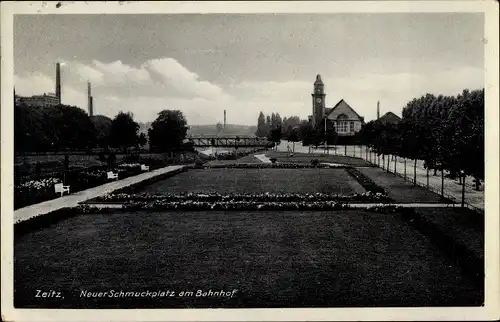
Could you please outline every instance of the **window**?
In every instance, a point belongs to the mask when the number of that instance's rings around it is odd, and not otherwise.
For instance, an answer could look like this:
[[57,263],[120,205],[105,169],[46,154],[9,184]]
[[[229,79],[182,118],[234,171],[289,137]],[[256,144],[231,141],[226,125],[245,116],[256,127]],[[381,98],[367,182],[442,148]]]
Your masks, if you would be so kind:
[[352,120],[350,123],[350,127],[349,132],[354,132],[354,123]]
[[337,132],[340,133],[347,133],[348,131],[348,120],[347,122],[348,117],[344,114],[340,114],[337,118]]
[[348,132],[348,122],[346,121],[338,121],[337,132],[341,133],[345,133]]

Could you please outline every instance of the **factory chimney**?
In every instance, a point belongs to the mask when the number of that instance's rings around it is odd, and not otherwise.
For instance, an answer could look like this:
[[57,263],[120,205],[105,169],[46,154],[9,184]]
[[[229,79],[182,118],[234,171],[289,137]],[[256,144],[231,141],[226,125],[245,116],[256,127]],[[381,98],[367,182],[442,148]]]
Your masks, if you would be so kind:
[[380,104],[378,103],[380,103],[378,100],[377,105],[377,121],[380,117]]
[[89,116],[92,117],[93,115],[93,98],[91,94],[91,83],[89,82],[87,83],[88,87],[87,93],[88,99],[88,108]]
[[58,104],[61,104],[61,77],[60,64],[58,61],[56,64],[56,85],[55,92],[58,102]]
[[223,128],[225,129],[226,125],[226,110],[224,110],[224,124]]

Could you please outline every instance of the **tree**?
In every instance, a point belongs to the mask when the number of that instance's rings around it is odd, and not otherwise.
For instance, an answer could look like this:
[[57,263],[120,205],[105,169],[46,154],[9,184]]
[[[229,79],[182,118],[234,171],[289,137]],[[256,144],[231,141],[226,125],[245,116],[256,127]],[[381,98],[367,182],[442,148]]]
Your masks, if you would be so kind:
[[111,126],[111,146],[117,148],[123,149],[126,153],[129,147],[136,146],[139,139],[138,130],[139,132],[139,124],[133,120],[133,116],[129,111],[128,113],[120,112],[113,120]]
[[278,127],[271,130],[268,138],[269,140],[270,141],[274,143],[274,144],[275,149],[280,142],[281,140],[281,129],[282,128]]
[[37,151],[54,151],[62,149],[69,150],[78,150],[90,148],[96,145],[96,141],[97,133],[94,125],[86,112],[79,108],[74,106],[61,105],[53,106],[31,106],[21,103],[14,106],[14,136],[15,150],[20,152]]
[[266,137],[268,134],[268,129],[269,129],[267,125],[265,116],[262,111],[261,113],[260,111],[257,124],[257,129],[255,135],[258,137]]
[[183,141],[186,137],[187,131],[188,129],[187,122],[182,112],[178,110],[164,110],[160,112],[148,131],[150,146],[151,151],[163,152],[182,149]]
[[96,130],[96,142],[99,147],[106,148],[110,145],[111,129],[112,119],[106,116],[100,115],[91,116],[91,120]]
[[292,151],[295,152],[295,142],[296,142],[300,141],[300,129],[297,125],[296,127],[290,130],[288,135],[287,140],[293,143],[293,147]]
[[223,130],[223,126],[219,121],[216,125],[216,132],[218,136]]
[[276,113],[275,116],[275,125],[273,126],[278,127],[282,128],[283,126],[283,122],[281,117],[279,113]]
[[266,123],[268,131],[269,131],[273,128],[272,123],[271,116],[267,115],[266,118]]
[[145,133],[140,133],[138,137],[137,144],[140,147],[144,147],[147,143],[147,137]]

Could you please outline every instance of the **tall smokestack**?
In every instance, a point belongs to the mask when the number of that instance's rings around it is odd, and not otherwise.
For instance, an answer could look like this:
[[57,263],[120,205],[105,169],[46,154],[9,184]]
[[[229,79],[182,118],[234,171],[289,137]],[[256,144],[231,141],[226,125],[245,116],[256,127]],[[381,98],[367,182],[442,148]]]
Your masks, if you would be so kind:
[[226,110],[224,110],[224,129],[226,126]]
[[380,117],[380,103],[378,100],[377,105],[377,121]]
[[56,64],[56,84],[55,93],[58,100],[58,103],[61,104],[61,79],[60,64],[58,61]]
[[93,110],[94,112],[93,105],[93,96],[91,96],[90,99],[90,111],[89,116],[93,116]]
[[86,84],[88,85],[87,92],[88,104],[88,108],[89,116],[93,116],[93,111],[91,90],[91,83],[89,82]]

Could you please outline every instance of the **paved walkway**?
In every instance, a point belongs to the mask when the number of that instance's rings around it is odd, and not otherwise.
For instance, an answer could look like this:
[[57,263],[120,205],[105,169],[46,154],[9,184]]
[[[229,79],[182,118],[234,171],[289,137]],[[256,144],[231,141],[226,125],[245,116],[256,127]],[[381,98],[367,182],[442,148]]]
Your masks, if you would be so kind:
[[74,207],[82,202],[114,191],[140,182],[151,178],[183,168],[185,166],[170,166],[143,173],[138,175],[107,183],[103,185],[77,192],[66,196],[21,208],[14,211],[14,222],[16,223],[27,220],[34,217],[46,214],[59,209],[69,207]]
[[253,156],[261,161],[261,162],[266,163],[271,163],[271,161],[268,157],[267,158],[265,154],[258,154],[260,155],[255,155]]

